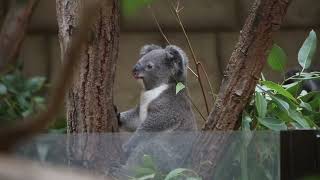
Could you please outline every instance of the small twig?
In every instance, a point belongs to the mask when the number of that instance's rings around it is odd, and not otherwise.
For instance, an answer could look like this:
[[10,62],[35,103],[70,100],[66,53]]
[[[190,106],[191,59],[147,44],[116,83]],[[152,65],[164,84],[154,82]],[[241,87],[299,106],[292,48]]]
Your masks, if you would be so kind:
[[[203,73],[204,73],[208,84],[211,92],[214,97],[218,96],[216,95],[218,94],[214,93],[213,88],[208,75],[206,71],[201,62],[199,62],[199,64],[201,68]],[[212,100],[215,101],[215,98]]]
[[[167,37],[164,33],[162,28],[161,27],[159,22],[156,16],[155,15],[154,11],[151,5],[149,5],[148,8],[149,8],[154,20],[155,21],[159,31],[160,31],[161,34],[164,39],[166,40],[167,44],[171,45],[169,44],[171,44]],[[195,78],[198,78],[198,75],[188,66],[187,66],[190,71],[190,73],[191,71],[193,75],[197,77]]]
[[164,33],[160,25],[158,20],[155,15],[154,11],[151,5],[149,5],[148,8],[149,8],[154,20],[155,21],[158,28],[158,29],[165,40],[166,40],[167,44],[172,44],[170,42]]
[[207,99],[202,80],[200,76],[200,70],[199,72],[200,66],[200,64],[196,57],[195,53],[192,47],[191,42],[187,34],[181,19],[178,11],[175,9],[173,4],[171,3],[173,2],[168,2],[171,4],[170,8],[171,12],[175,15],[176,19],[180,26],[186,39],[189,49],[191,52],[194,62],[196,66],[196,73],[198,76],[197,80],[198,80],[202,92],[203,98],[205,102],[206,110],[208,116],[209,114],[209,107]]
[[193,106],[195,110],[196,110],[203,120],[205,123],[206,121],[206,119],[203,115],[199,109],[195,104],[192,99],[189,95],[189,93],[187,96],[189,100]]
[[190,71],[191,72],[192,72],[195,77],[198,78],[198,75],[188,66],[187,66]]
[[[170,46],[171,43],[170,42],[164,33],[157,18],[156,17],[153,9],[151,5],[148,6],[148,7],[150,10],[154,20],[156,22],[158,29],[163,37]],[[195,104],[189,95],[187,95],[187,96],[192,104],[194,108],[199,114],[204,121],[206,121],[206,120],[203,115],[199,109]],[[194,76],[198,79],[199,76],[188,66],[187,67]]]

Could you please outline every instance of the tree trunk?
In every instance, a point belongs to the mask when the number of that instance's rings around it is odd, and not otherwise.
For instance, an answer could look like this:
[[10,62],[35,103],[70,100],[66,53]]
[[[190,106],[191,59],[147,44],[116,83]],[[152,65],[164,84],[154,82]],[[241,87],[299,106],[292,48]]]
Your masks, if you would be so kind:
[[[67,97],[67,113],[68,129],[69,133],[100,132],[113,132],[118,131],[116,116],[113,106],[113,88],[116,65],[116,60],[118,55],[119,27],[119,6],[117,0],[107,0],[102,4],[97,17],[92,28],[89,36],[90,38],[85,45],[80,51],[81,55],[81,61]],[[61,0],[57,0],[57,12],[59,27],[59,34],[61,51],[64,52],[69,45],[73,32],[77,30],[78,24],[78,14],[84,1]]]
[[[101,4],[97,10],[97,15],[94,21],[86,43],[80,51],[81,57],[80,64],[77,68],[73,82],[67,96],[66,108],[67,112],[67,124],[68,132],[71,136],[68,149],[71,163],[75,161],[79,165],[99,170],[105,166],[106,159],[111,158],[118,158],[113,154],[104,153],[106,146],[101,135],[95,136],[91,133],[118,132],[118,127],[117,120],[113,105],[113,88],[116,65],[116,60],[118,55],[119,33],[119,0],[105,0],[100,2]],[[85,3],[92,3],[89,1],[57,0],[57,12],[59,28],[59,35],[61,51],[63,55],[69,45],[73,35],[73,32],[77,31],[79,21],[78,17],[81,7],[85,7]],[[88,162],[95,162],[92,166]],[[82,135],[76,135],[76,133],[82,133]],[[114,147],[114,151],[118,148]]]
[[25,36],[29,22],[37,3],[40,1],[38,0],[29,0],[25,2],[20,2],[16,0],[12,2],[11,7],[4,20],[0,34],[0,71],[3,71],[9,63],[11,63],[17,58],[20,48]]
[[[222,130],[224,131],[238,129],[237,121],[240,120],[240,116],[254,91],[256,85],[259,79],[262,70],[266,61],[267,55],[269,50],[272,46],[272,34],[279,29],[291,0],[255,0],[248,17],[242,30],[238,41],[230,59],[225,74],[217,99],[213,108],[203,129],[204,130]],[[228,133],[222,134],[221,133],[212,139],[212,135],[199,137],[196,147],[205,147],[207,152],[211,152],[207,154],[202,153],[197,150],[194,151],[192,156],[196,162],[210,161],[212,163],[209,168],[204,168],[202,172],[200,172],[204,177],[208,177],[219,162],[219,158],[222,157],[226,147],[228,147]]]

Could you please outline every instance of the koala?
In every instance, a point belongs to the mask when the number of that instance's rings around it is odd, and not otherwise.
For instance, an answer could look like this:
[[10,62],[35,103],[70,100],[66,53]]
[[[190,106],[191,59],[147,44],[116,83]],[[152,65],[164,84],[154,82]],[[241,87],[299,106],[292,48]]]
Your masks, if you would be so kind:
[[160,161],[159,166],[170,168],[175,168],[173,166],[179,166],[177,162],[182,162],[186,157],[186,153],[192,142],[190,136],[186,135],[189,132],[193,132],[197,130],[196,121],[191,105],[188,98],[188,92],[184,89],[176,94],[176,84],[179,82],[186,84],[188,59],[184,51],[178,47],[173,45],[166,46],[165,48],[155,45],[144,45],[140,52],[140,58],[132,71],[134,78],[138,80],[141,84],[143,89],[141,93],[139,104],[134,108],[124,112],[120,113],[120,126],[126,129],[134,132],[130,138],[123,146],[123,150],[129,154],[127,164],[133,164],[138,163],[137,159],[141,159],[144,154],[157,156],[156,161]]

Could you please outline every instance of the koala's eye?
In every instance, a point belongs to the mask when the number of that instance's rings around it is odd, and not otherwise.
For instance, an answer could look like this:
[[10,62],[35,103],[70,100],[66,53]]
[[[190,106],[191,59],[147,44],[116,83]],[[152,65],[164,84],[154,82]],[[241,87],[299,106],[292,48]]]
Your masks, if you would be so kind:
[[151,70],[153,67],[153,65],[151,64],[147,64],[147,70]]

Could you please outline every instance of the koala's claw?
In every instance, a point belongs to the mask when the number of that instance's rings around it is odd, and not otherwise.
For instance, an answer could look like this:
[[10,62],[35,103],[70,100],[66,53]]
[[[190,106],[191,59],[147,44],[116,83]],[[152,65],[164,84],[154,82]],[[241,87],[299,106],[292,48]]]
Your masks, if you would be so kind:
[[113,105],[115,112],[117,116],[118,125],[121,126],[122,126],[122,124],[120,120],[120,113],[118,113],[118,109],[116,105]]

